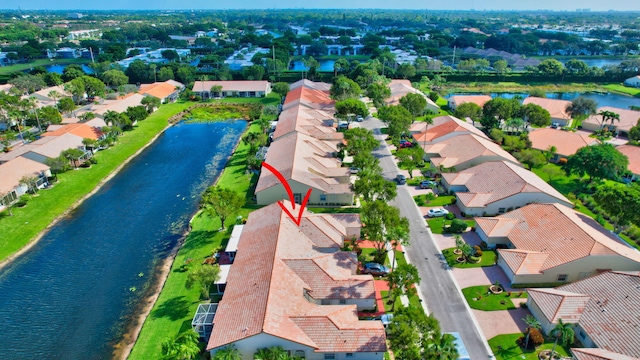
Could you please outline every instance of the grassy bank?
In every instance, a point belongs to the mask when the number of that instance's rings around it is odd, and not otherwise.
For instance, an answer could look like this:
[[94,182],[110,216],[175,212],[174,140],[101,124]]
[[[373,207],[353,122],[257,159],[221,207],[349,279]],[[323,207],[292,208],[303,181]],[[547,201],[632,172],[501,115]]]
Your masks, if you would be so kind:
[[192,103],[181,102],[164,105],[148,118],[137,125],[133,131],[127,132],[121,137],[116,145],[106,150],[96,153],[95,157],[98,163],[87,169],[72,170],[58,176],[59,181],[50,189],[40,191],[37,196],[32,196],[25,208],[13,208],[13,216],[0,219],[0,262],[18,251],[30,242],[35,236],[46,228],[54,219],[62,214],[74,204],[94,189],[104,179],[128,158],[145,145],[155,136],[167,126],[167,119],[191,105]]
[[[212,218],[200,212],[193,220],[191,224],[192,229],[178,253],[159,297],[146,320],[129,358],[133,360],[140,359],[161,359],[161,342],[167,338],[175,338],[178,334],[191,329],[190,323],[198,305],[203,302],[197,288],[189,290],[185,287],[187,273],[183,268],[188,259],[200,263],[207,257],[212,255],[215,249],[226,244],[230,236],[230,231],[235,219],[227,220],[227,231],[217,231],[221,226],[220,219]],[[234,190],[251,198],[250,188],[252,184],[252,177],[246,174],[246,162],[250,146],[241,142],[228,162],[217,183],[220,186]],[[249,204],[240,210],[241,215],[245,217],[256,207]],[[258,124],[251,124],[247,132],[260,132]]]
[[590,83],[580,83],[558,84],[539,82],[471,82],[465,83],[451,82],[443,86],[443,93],[498,93],[502,92],[523,93],[527,93],[534,89],[538,89],[547,92],[606,92],[611,91],[605,87]]

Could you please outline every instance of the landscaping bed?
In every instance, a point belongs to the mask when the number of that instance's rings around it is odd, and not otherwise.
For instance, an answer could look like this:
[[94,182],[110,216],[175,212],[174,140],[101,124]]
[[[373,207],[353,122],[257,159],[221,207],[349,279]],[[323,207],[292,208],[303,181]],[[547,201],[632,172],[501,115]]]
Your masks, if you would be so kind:
[[498,294],[494,294],[489,291],[491,285],[482,285],[480,286],[474,286],[462,289],[463,294],[470,307],[474,309],[486,311],[507,310],[514,309],[516,308],[511,299],[528,298],[526,291],[508,292],[504,291]]
[[460,255],[454,254],[455,248],[449,248],[442,251],[442,252],[447,262],[450,267],[461,268],[472,268],[492,266],[496,264],[497,258],[497,252],[494,250],[482,250],[482,254],[479,262],[475,263],[467,262],[461,263],[456,260]]
[[[538,360],[538,352],[545,350],[549,350],[553,348],[553,341],[546,340],[544,344],[540,345],[535,351],[524,351],[521,347],[516,344],[517,340],[524,335],[520,333],[514,334],[505,334],[496,336],[488,340],[489,345],[497,360],[523,359],[526,360]],[[569,357],[569,349],[558,344],[555,351],[564,357]]]
[[[447,220],[443,217],[438,218],[433,218],[426,221],[430,229],[433,234],[441,234],[445,233],[444,228],[451,225],[452,220]],[[475,227],[475,220],[463,220],[467,223],[468,227]]]
[[455,203],[456,197],[452,195],[440,195],[436,196],[433,200],[428,201],[427,198],[428,198],[427,194],[423,194],[414,196],[414,200],[418,206],[427,206],[431,207],[440,206],[446,206]]

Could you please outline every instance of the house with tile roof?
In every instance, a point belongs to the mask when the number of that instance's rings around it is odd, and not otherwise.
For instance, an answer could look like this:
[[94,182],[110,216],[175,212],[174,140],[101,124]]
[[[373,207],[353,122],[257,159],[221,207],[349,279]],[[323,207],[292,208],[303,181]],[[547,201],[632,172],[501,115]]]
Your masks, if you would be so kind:
[[291,107],[301,105],[312,109],[321,110],[332,115],[336,113],[335,106],[335,101],[331,99],[328,92],[323,91],[310,88],[301,85],[300,87],[290,90],[287,94],[283,103],[282,110],[286,110]]
[[548,151],[553,145],[556,149],[550,161],[556,162],[561,158],[566,158],[576,153],[580,148],[600,144],[599,140],[595,138],[589,137],[587,133],[583,132],[577,132],[565,131],[549,128],[541,128],[529,132],[528,136],[532,144],[532,148],[542,151]]
[[82,138],[86,138],[94,140],[98,140],[104,138],[105,134],[102,132],[101,128],[91,126],[84,123],[76,123],[74,124],[70,124],[64,125],[54,129],[49,130],[51,127],[45,132],[40,136],[46,137],[51,136],[60,136],[69,133],[78,136]]
[[582,344],[582,348],[572,348],[573,359],[580,360],[631,360],[640,358],[640,343],[637,338],[640,326],[640,271],[628,272],[614,271],[601,273],[572,283],[554,288],[546,288],[528,289],[529,297],[527,301],[528,308],[541,324],[544,331],[548,334],[561,318],[564,323],[573,324],[576,339]]
[[484,105],[486,103],[492,99],[490,95],[453,95],[448,100],[448,106],[451,111],[455,111],[458,106],[462,104],[471,102],[476,104],[482,108]]
[[322,91],[328,93],[329,93],[332,84],[328,83],[320,82],[314,82],[310,80],[306,79],[301,79],[289,85],[290,90],[293,90],[298,88],[302,86],[312,89]]
[[334,125],[338,122],[331,114],[319,109],[313,109],[299,103],[296,105],[288,107],[280,113],[276,127],[273,136],[273,140],[285,135],[294,131],[302,133],[313,137],[317,139],[336,142],[340,142],[344,138],[343,133],[337,131]]
[[184,85],[178,82],[171,80],[163,82],[157,82],[150,84],[141,84],[138,92],[143,95],[149,96],[153,96],[161,100],[162,104],[163,103],[173,102],[177,100],[182,89],[184,89]]
[[512,284],[533,284],[571,282],[608,270],[617,271],[640,271],[640,253],[600,225],[591,218],[559,203],[550,204],[531,204],[496,217],[476,217],[476,231],[481,239],[491,247],[498,247],[498,264],[504,271]]
[[[272,142],[264,161],[279,171],[288,182],[292,190],[296,203],[301,203],[308,190],[312,189],[308,205],[352,205],[354,200],[354,195],[349,183],[350,169],[342,166],[341,160],[334,156],[338,151],[336,143],[317,139],[299,132],[292,132],[278,138]],[[283,199],[290,199],[283,185],[274,174],[263,168],[256,186],[255,193],[258,205],[267,205]]]
[[[428,124],[425,122],[413,123],[416,124],[422,124],[421,131],[412,135],[416,143],[423,145],[434,141],[443,140],[455,136],[465,134],[473,134],[488,139],[486,135],[480,130],[471,124],[450,115],[435,117],[432,124]],[[414,127],[414,129],[418,129],[421,127]]]
[[459,135],[435,141],[426,144],[418,143],[423,149],[425,153],[425,160],[429,160],[433,167],[439,168],[452,169],[458,171],[464,170],[479,164],[490,161],[500,161],[505,160],[521,166],[518,160],[498,145],[485,137],[473,134],[462,134]]
[[44,137],[32,143],[33,147],[30,147],[28,151],[20,156],[45,164],[47,160],[59,157],[63,151],[67,150],[72,148],[82,150],[85,154],[79,159],[79,163],[91,157],[92,153],[86,149],[82,142],[84,138],[80,136],[70,133],[66,133],[59,136],[50,136]]
[[[132,93],[122,98],[111,100],[105,100],[99,104],[92,104],[90,108],[83,112],[91,112],[97,117],[103,118],[107,112],[112,111],[119,113],[125,112],[129,107],[134,107],[142,105],[142,101],[145,96],[141,94],[137,93]],[[76,115],[80,116],[82,114],[80,112]]]
[[571,124],[572,118],[570,114],[567,109],[571,104],[571,102],[566,100],[553,99],[547,98],[542,98],[530,96],[523,101],[523,105],[532,104],[538,105],[549,112],[551,118],[551,122],[559,124],[561,126],[568,126]]
[[424,97],[427,103],[426,110],[432,113],[439,113],[440,107],[436,103],[419,90],[414,88],[409,80],[394,79],[396,80],[391,80],[388,86],[391,92],[390,97],[385,100],[386,105],[398,105],[401,98],[410,93],[418,94]]
[[[339,251],[347,232],[344,223],[328,214],[315,214],[303,210],[300,227],[296,225],[276,203],[250,213],[239,240],[235,260],[229,271],[224,294],[215,311],[211,332],[206,348],[213,355],[219,350],[232,345],[239,350],[242,359],[250,360],[260,348],[279,346],[293,355],[308,359],[351,359],[382,360],[387,349],[384,328],[379,321],[358,320],[357,310],[372,309],[375,305],[375,292],[371,275],[356,275],[357,260],[355,254]],[[284,205],[290,208],[291,204],[286,200]]]
[[[620,121],[614,121],[613,126],[609,121],[605,124],[623,136],[627,136],[630,129],[638,124],[640,117],[640,111],[631,110],[606,106],[604,106],[597,109],[597,113],[608,111],[618,114]],[[583,129],[591,131],[599,131],[603,126],[602,122],[603,118],[599,115],[592,115],[582,122]]]
[[627,157],[629,161],[628,170],[633,174],[636,179],[640,177],[640,147],[633,145],[622,145],[615,148]]
[[573,207],[572,203],[550,185],[532,172],[508,161],[494,161],[483,163],[456,173],[442,173],[442,184],[446,190],[455,192],[457,203],[461,211],[468,215],[479,216],[502,214],[532,203],[559,203],[569,207]]
[[17,157],[9,161],[0,164],[0,194],[4,196],[0,198],[0,212],[5,206],[10,204],[17,200],[20,196],[26,193],[29,189],[26,184],[21,183],[21,180],[26,177],[32,178],[36,177],[35,186],[42,187],[47,182],[47,178],[51,176],[50,168],[46,165],[18,155]]
[[[235,80],[233,81],[195,81],[192,90],[196,95],[200,96],[204,99],[223,97],[264,97],[271,92],[271,82],[260,80]],[[214,92],[210,90],[215,86],[221,86],[221,92]]]

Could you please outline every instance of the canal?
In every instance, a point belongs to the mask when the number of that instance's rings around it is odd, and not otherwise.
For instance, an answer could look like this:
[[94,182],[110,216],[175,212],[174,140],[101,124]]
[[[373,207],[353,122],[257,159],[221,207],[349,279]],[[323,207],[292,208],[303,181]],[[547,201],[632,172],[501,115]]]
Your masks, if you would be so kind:
[[18,359],[110,359],[114,346],[120,339],[150,283],[156,266],[169,255],[187,228],[189,219],[197,209],[200,195],[218,176],[246,126],[246,121],[178,124],[170,128],[91,197],[64,219],[56,224],[30,251],[0,271],[0,358],[7,360]]
[[[597,102],[598,106],[607,106],[625,109],[629,109],[630,106],[640,106],[640,99],[630,96],[612,93],[580,93],[576,92],[556,93],[550,93],[546,93],[546,98],[561,99],[570,101],[580,96],[591,99]],[[487,93],[484,95],[489,95],[493,98],[499,97],[508,98],[519,97],[523,99],[529,96],[527,93]],[[480,95],[480,93],[453,93],[446,96],[448,100],[451,96],[460,95]]]

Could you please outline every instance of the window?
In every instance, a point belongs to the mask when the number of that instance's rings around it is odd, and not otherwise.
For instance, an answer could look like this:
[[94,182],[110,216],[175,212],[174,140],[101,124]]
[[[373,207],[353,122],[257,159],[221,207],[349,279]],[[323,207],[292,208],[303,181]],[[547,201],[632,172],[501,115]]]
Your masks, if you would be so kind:
[[339,304],[343,305],[346,304],[346,300],[344,299],[340,299],[339,302]]
[[326,353],[328,354],[324,354],[324,360],[335,360],[336,358],[335,354],[333,353]]
[[504,208],[499,208],[499,211],[498,211],[500,214],[505,213],[506,209]]
[[559,274],[557,277],[557,281],[560,282],[566,282],[567,280],[568,275],[566,274]]
[[324,201],[322,202],[326,201],[326,194],[321,194],[320,197],[320,201]]
[[322,300],[321,301],[321,305],[331,305],[331,300],[324,299]]
[[346,353],[346,358],[354,358],[354,354],[352,353]]
[[583,340],[586,339],[586,335],[581,328],[578,332],[579,337],[583,339]]
[[295,350],[294,354],[293,355],[298,358],[305,359],[306,357],[305,351],[303,350]]

